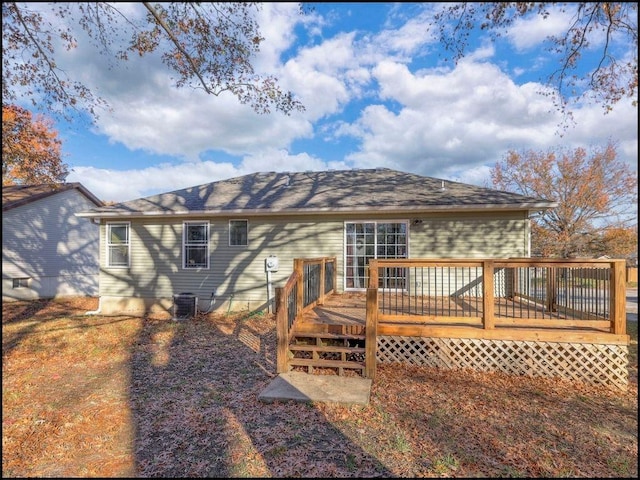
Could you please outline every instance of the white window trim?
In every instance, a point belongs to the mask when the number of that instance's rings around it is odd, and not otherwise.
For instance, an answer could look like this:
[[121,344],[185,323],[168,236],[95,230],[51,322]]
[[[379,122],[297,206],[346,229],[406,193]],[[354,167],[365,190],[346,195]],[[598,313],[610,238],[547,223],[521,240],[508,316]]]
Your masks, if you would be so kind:
[[[208,270],[210,267],[210,222],[206,221],[183,221],[182,244],[182,269],[192,271],[203,270]],[[186,234],[188,225],[201,225],[206,227],[206,244],[189,244],[192,245],[200,245],[206,247],[206,266],[199,265],[194,267],[188,266],[186,262],[187,260],[186,250],[187,244]]]
[[[119,268],[129,268],[131,264],[131,222],[107,222],[105,228],[105,232],[106,256],[105,263],[108,268],[118,269]],[[113,245],[109,242],[111,237],[110,232],[111,227],[115,225],[118,226],[126,226],[127,230],[127,240],[126,244],[127,248],[127,265],[111,265],[110,260],[110,247]]]
[[[234,248],[238,247],[242,248],[243,247],[247,247],[249,242],[249,223],[248,219],[230,219],[228,225],[228,246]],[[246,224],[246,244],[240,244],[236,245],[231,243],[231,222],[245,222]]]
[[374,258],[378,259],[377,252],[378,243],[377,230],[377,225],[381,223],[404,223],[406,226],[406,257],[407,259],[411,258],[410,253],[410,219],[363,219],[361,220],[345,220],[343,223],[343,264],[344,268],[342,277],[343,287],[343,291],[347,292],[360,291],[365,291],[367,288],[362,288],[346,287],[347,281],[347,244],[348,240],[347,235],[347,224],[360,223],[372,223],[375,225],[374,230],[375,234],[374,245]]

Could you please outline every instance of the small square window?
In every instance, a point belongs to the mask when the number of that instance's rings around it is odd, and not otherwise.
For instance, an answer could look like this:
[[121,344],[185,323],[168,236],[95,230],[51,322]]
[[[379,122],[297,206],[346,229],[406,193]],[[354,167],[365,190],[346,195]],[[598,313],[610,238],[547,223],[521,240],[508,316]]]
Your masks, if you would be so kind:
[[13,288],[28,288],[30,284],[30,278],[14,278],[13,281]]

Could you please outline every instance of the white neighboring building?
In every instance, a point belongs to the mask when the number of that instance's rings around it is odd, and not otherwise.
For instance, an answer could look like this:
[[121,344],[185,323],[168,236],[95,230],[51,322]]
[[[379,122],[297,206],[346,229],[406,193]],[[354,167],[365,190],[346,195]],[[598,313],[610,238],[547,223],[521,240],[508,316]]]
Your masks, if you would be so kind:
[[99,227],[87,218],[78,218],[75,213],[102,206],[102,202],[78,182],[63,184],[3,186],[2,193],[3,207],[2,230],[2,287],[3,301],[22,300],[68,296],[97,296],[99,276]]

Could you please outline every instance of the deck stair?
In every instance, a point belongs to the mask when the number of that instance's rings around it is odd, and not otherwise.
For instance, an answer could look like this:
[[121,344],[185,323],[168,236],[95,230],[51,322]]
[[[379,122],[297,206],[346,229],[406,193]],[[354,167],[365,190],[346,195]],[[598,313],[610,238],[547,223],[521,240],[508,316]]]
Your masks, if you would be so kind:
[[332,371],[339,376],[345,376],[349,371],[364,376],[365,372],[365,360],[364,335],[345,333],[341,331],[336,333],[334,328],[334,332],[320,331],[294,331],[289,346],[289,364],[291,369],[304,369],[310,374]]

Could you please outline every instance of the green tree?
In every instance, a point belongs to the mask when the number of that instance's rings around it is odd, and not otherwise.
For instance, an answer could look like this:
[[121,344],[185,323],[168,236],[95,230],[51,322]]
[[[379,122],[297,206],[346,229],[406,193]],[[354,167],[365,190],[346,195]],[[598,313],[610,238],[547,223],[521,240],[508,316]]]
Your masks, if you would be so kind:
[[138,4],[146,14],[139,17],[131,13],[131,4],[96,2],[77,2],[28,3],[2,2],[3,47],[2,52],[2,87],[3,105],[28,98],[39,111],[63,113],[70,108],[87,110],[95,119],[98,107],[107,103],[76,78],[68,78],[56,60],[59,48],[74,49],[79,43],[73,32],[81,27],[93,42],[98,52],[116,61],[126,61],[131,54],[146,55],[159,51],[165,64],[177,77],[175,86],[199,88],[212,95],[230,92],[242,103],[250,105],[257,113],[269,113],[272,107],[288,115],[294,109],[303,110],[302,104],[289,92],[282,91],[275,77],[256,75],[252,62],[263,40],[255,16],[261,4],[246,2],[233,3],[183,2],[155,3],[143,2]]
[[[550,151],[541,153],[531,151],[523,152],[509,151],[501,161],[497,162],[491,173],[493,185],[499,189],[558,202],[558,208],[540,213],[532,218],[532,250],[545,256],[555,256],[566,257],[601,254],[627,256],[634,247],[633,242],[623,241],[628,235],[620,233],[637,228],[637,176],[626,163],[618,160],[615,145],[611,142],[604,148],[595,149],[590,154],[584,149]],[[637,235],[634,243],[637,249]]]
[[[500,37],[518,21],[536,14],[548,22],[553,22],[553,7],[572,14],[572,22],[562,35],[548,36],[545,48],[552,58],[558,59],[557,68],[545,81],[549,85],[555,87],[558,97],[554,96],[556,107],[570,118],[572,104],[576,104],[588,96],[594,99],[608,112],[613,106],[624,98],[631,98],[633,106],[637,106],[638,71],[637,66],[638,39],[637,30],[637,3],[570,2],[566,3],[538,2],[458,2],[446,4],[434,17],[434,25],[438,34],[440,44],[452,53],[452,59],[456,62],[463,58],[473,32],[477,29],[488,32],[493,40]],[[597,54],[595,60],[588,60],[585,54]]]
[[61,157],[61,142],[58,137],[58,133],[53,129],[51,121],[43,116],[38,116],[34,118],[29,110],[13,105],[2,105],[2,185],[54,183],[63,183],[68,175],[68,170]]

